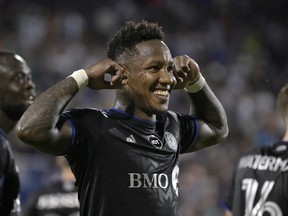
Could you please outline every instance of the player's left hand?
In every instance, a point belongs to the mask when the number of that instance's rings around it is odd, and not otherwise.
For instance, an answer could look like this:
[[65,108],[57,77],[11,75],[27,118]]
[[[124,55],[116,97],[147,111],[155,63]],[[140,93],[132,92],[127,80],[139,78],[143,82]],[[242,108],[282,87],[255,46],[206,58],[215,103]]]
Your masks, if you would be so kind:
[[181,55],[183,56],[178,56],[173,59],[174,61],[174,70],[173,72],[175,77],[177,81],[176,85],[175,85],[174,89],[182,89],[189,85],[193,84],[194,83],[199,79],[200,75],[200,69],[196,61],[186,55]]

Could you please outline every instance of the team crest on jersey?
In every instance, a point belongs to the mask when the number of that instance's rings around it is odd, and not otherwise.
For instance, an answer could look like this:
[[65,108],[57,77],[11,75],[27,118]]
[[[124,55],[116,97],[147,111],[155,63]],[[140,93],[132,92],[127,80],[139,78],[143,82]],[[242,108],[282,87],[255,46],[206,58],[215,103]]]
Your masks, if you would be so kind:
[[159,138],[154,135],[150,135],[149,137],[148,135],[148,139],[151,144],[157,148],[160,149],[163,147],[163,143],[161,142]]
[[167,144],[172,150],[176,151],[177,149],[177,143],[176,139],[173,134],[169,133],[170,132],[165,132],[164,137]]

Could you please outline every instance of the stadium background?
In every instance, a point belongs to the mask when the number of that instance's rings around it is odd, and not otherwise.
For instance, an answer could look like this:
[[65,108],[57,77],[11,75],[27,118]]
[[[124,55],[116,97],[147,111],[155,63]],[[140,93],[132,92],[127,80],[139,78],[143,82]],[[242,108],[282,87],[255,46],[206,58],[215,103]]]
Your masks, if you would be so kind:
[[[125,0],[121,1],[55,0],[44,1],[40,0],[0,0],[0,48],[10,49],[23,56],[31,67],[38,94],[77,69],[83,68],[105,57],[106,51],[106,44],[113,34],[125,21],[130,19],[139,20],[143,18],[149,21],[155,21],[164,27],[166,34],[165,40],[174,55],[187,54],[197,61],[206,79],[223,104],[228,114],[230,133],[228,139],[221,144],[192,154],[182,156],[181,161],[182,172],[180,176],[181,216],[217,216],[223,213],[220,202],[229,183],[235,163],[242,153],[255,146],[268,144],[275,139],[281,139],[283,128],[282,123],[274,112],[276,95],[282,85],[288,82],[288,33],[288,2],[284,0],[176,0],[145,0],[139,1]],[[11,134],[11,138],[15,144],[13,148],[20,171],[22,188],[21,197],[23,206],[30,193],[42,185],[46,184],[58,174],[53,157],[38,152],[22,144]],[[85,88],[76,98],[70,106],[97,106],[97,108],[107,108],[112,105],[114,94],[110,91],[102,90],[97,93]],[[172,96],[170,107],[175,111],[186,112],[187,102],[185,93],[176,90]]]

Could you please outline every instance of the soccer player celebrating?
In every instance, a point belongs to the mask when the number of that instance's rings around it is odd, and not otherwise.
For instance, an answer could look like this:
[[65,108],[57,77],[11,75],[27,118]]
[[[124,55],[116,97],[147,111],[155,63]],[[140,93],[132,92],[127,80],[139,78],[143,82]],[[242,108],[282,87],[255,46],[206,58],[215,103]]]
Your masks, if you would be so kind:
[[[149,23],[144,20],[140,22],[127,22],[114,36],[108,44],[108,57],[85,69],[77,70],[69,76],[44,92],[23,115],[17,127],[17,134],[21,140],[43,152],[56,155],[64,155],[68,160],[76,179],[76,184],[79,189],[80,215],[91,216],[109,215],[118,216],[145,216],[149,215],[166,216],[173,216],[178,215],[178,181],[179,169],[178,162],[180,154],[195,151],[217,144],[227,137],[228,131],[226,114],[221,104],[204,79],[196,62],[186,55],[178,56],[173,58],[169,49],[163,40],[164,34],[161,27],[156,23]],[[113,108],[105,110],[100,110],[92,108],[79,108],[65,109],[70,100],[85,86],[95,90],[106,89],[115,89],[116,95]],[[185,89],[190,98],[192,108],[190,114],[180,114],[168,110],[169,99],[172,89]],[[111,79],[107,80],[107,74],[111,74]]]

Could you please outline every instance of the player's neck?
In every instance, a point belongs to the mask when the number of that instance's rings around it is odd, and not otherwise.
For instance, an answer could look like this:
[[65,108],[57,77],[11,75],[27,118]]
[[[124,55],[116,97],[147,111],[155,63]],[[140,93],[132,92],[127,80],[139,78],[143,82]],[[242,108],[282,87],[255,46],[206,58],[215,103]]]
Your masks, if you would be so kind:
[[1,127],[3,131],[8,134],[14,127],[16,123],[16,122],[10,119],[4,112],[0,111],[0,129]]
[[152,113],[147,113],[130,105],[130,106],[123,103],[121,103],[118,101],[116,101],[113,107],[114,108],[120,110],[121,110],[126,113],[139,119],[155,122],[156,120],[156,115]]
[[282,140],[286,142],[288,142],[288,130],[287,130],[284,135]]

